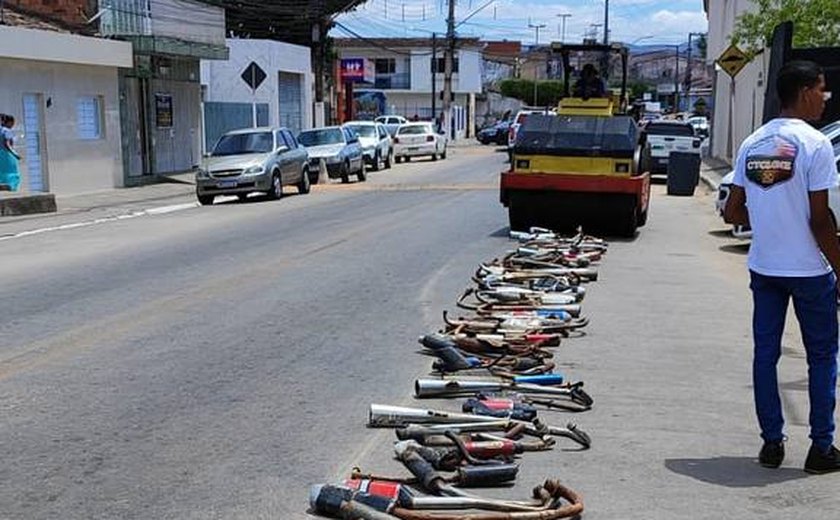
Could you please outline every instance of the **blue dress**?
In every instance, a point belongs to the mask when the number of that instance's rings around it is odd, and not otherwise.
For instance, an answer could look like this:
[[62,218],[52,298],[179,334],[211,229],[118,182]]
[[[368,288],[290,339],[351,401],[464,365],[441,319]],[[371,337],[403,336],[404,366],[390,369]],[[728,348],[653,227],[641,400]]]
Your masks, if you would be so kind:
[[18,165],[19,161],[5,146],[6,141],[13,141],[13,135],[10,129],[3,127],[0,130],[0,184],[8,185],[12,191],[18,191],[20,183],[20,177]]

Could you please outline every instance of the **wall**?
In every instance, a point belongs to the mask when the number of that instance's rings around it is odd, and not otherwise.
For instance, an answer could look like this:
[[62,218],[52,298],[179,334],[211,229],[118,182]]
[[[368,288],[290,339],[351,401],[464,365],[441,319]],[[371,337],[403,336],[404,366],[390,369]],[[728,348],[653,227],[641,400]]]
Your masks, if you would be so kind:
[[[229,61],[201,61],[201,82],[206,88],[205,101],[249,103],[264,103],[269,105],[269,124],[273,126],[284,124],[279,119],[279,108],[278,75],[279,71],[303,74],[303,129],[312,128],[313,80],[309,48],[285,43],[261,40],[228,39],[226,43],[230,50]],[[254,94],[240,76],[252,61],[258,64],[266,73],[267,77]]]
[[[714,116],[712,120],[711,152],[712,156],[730,163],[742,140],[761,124],[763,99],[766,86],[764,79],[767,72],[767,56],[761,53],[736,76],[733,107],[735,125],[730,129],[729,111],[732,84],[728,75],[723,70],[716,70],[714,82]],[[728,47],[736,19],[739,13],[755,9],[754,4],[748,0],[714,0],[709,2],[709,24],[707,62],[711,67],[714,62]]]
[[89,28],[86,23],[87,17],[93,16],[97,10],[97,0],[3,0],[8,4],[20,7],[25,9],[48,17],[63,22],[64,24],[80,28]]
[[[48,186],[51,192],[63,195],[106,189],[122,185],[122,164],[117,79],[117,69],[112,67],[37,62],[0,57],[0,68],[3,72],[3,83],[0,89],[0,112],[13,114],[17,118],[18,149],[22,151],[22,96],[26,93],[41,93],[47,107],[43,107],[45,154]],[[101,96],[103,103],[104,138],[97,140],[80,140],[77,136],[77,101],[79,96]],[[27,185],[25,156],[21,165],[22,187]]]

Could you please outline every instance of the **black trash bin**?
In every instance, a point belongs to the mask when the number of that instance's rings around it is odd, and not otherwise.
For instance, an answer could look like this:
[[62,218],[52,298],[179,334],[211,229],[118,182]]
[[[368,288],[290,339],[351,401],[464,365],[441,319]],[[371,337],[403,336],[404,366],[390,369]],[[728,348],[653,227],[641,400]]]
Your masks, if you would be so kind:
[[699,174],[701,161],[700,154],[696,153],[682,152],[671,152],[669,155],[667,171],[667,195],[689,196],[693,196],[695,189],[699,182]]

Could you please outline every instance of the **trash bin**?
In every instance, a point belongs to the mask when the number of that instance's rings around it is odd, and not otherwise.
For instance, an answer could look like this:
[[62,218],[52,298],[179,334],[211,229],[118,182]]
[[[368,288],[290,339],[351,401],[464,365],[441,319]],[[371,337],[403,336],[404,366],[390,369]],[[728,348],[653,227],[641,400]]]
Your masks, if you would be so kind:
[[671,152],[669,155],[667,171],[667,195],[689,196],[693,196],[695,189],[699,182],[699,175],[701,160],[699,153],[677,152]]

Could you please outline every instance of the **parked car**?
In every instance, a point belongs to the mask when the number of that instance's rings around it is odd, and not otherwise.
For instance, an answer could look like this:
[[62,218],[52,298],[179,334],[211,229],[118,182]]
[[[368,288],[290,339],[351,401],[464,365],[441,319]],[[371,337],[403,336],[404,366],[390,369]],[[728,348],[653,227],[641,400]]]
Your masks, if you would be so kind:
[[508,134],[511,123],[510,121],[500,121],[484,128],[478,132],[476,136],[478,141],[482,144],[486,145],[491,144],[495,144],[499,146],[503,146],[507,144]]
[[389,134],[393,138],[396,134],[396,132],[400,126],[407,123],[409,121],[407,119],[401,116],[393,115],[387,116],[380,116],[375,119],[375,123],[376,122],[384,125]]
[[831,141],[832,145],[836,148],[840,145],[840,120],[831,123],[820,129],[820,131],[826,135]]
[[695,135],[701,138],[705,138],[709,137],[710,130],[709,125],[708,119],[704,116],[692,116],[687,119],[687,121],[694,129]]
[[355,121],[346,123],[345,126],[351,129],[358,135],[366,164],[370,166],[373,171],[378,171],[383,168],[391,168],[393,160],[393,148],[392,139],[383,124],[369,121]]
[[410,161],[412,157],[422,156],[430,156],[434,162],[439,158],[446,159],[447,155],[447,143],[446,136],[436,132],[432,123],[425,122],[408,123],[401,126],[398,130],[394,139],[395,157],[398,164],[401,160]]
[[236,195],[243,201],[251,192],[266,192],[271,200],[282,197],[283,186],[296,185],[299,193],[305,194],[310,191],[309,157],[305,148],[301,146],[290,131],[285,128],[249,128],[226,133],[218,140],[209,156],[204,159],[196,175],[196,192],[199,203],[203,205],[211,205],[217,195]]
[[[718,195],[715,201],[715,209],[719,216],[723,217],[723,213],[730,194],[734,178],[734,171],[731,171],[721,179],[718,189]],[[836,222],[840,212],[840,188],[829,189],[829,205]],[[752,234],[751,230],[749,226],[733,225],[732,234],[738,238],[750,238]],[[835,163],[838,175],[838,181],[840,181],[840,143],[834,147],[835,159]]]
[[687,122],[659,120],[648,122],[642,126],[640,134],[640,145],[642,149],[642,160],[641,169],[652,174],[667,174],[669,156],[671,152],[686,152],[700,154],[702,139],[695,135],[694,127]]
[[358,135],[352,130],[343,126],[331,126],[301,132],[298,137],[299,142],[306,147],[309,154],[310,166],[310,175],[316,176],[312,181],[317,182],[317,174],[320,170],[320,161],[324,160],[329,178],[340,178],[344,183],[349,182],[349,176],[355,174],[360,182],[366,179],[366,169],[362,149]]

